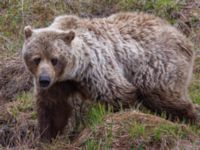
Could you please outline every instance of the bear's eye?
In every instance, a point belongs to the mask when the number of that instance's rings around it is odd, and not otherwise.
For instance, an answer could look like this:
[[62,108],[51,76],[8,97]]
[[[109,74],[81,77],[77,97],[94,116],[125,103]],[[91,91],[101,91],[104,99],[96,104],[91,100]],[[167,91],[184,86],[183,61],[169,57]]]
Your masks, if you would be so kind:
[[34,58],[33,60],[36,65],[40,65],[39,64],[41,60],[41,58]]
[[57,58],[53,58],[52,57],[51,62],[53,66],[57,65],[58,61],[58,59]]

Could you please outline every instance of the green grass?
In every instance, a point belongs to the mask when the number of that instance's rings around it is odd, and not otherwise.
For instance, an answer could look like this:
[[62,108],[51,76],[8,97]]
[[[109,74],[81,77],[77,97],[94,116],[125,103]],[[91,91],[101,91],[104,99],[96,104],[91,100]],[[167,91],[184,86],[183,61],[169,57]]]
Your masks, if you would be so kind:
[[181,127],[177,125],[173,125],[164,124],[157,126],[153,131],[153,137],[156,141],[160,141],[164,136],[168,135],[169,136],[173,136],[171,137],[182,139],[186,138],[186,137],[188,133],[185,131],[183,131]]
[[24,37],[23,30],[26,25],[30,25],[34,27],[40,27],[49,25],[49,24],[53,19],[56,15],[60,15],[65,13],[69,13],[69,8],[67,4],[63,1],[59,0],[54,1],[50,0],[48,3],[44,0],[35,1],[31,0],[11,0],[7,1],[0,1],[0,14],[1,12],[0,19],[0,45],[1,43],[0,49],[2,49],[2,52],[7,56],[11,56],[16,53],[20,51],[22,46]]
[[190,131],[190,133],[195,133],[197,128],[193,127],[194,128],[188,127],[188,129],[183,128],[178,124],[163,124],[153,125],[153,126],[137,122],[134,122],[130,124],[132,125],[128,127],[125,127],[129,130],[128,133],[129,133],[131,138],[134,139],[147,139],[150,137],[154,139],[154,141],[159,141],[165,136],[169,136],[174,138],[185,139]]
[[155,14],[156,15],[166,19],[171,23],[174,24],[176,22],[176,18],[174,18],[175,14],[180,11],[180,6],[181,2],[177,3],[176,1],[172,0],[150,0],[146,1],[142,0],[120,0],[117,5],[119,8],[120,9],[128,11],[144,11]]
[[178,12],[180,8],[179,7],[179,6],[176,1],[172,0],[157,0],[155,1],[147,1],[147,2],[144,7],[144,11],[146,11],[153,10],[154,12],[154,13],[163,18],[166,18],[170,23],[174,24],[176,21],[174,17],[173,16],[174,14]]
[[32,112],[31,116],[33,117],[31,118],[36,118],[36,113],[31,111],[33,111],[33,104],[34,106],[33,98],[33,94],[31,93],[25,93],[25,92],[17,96],[16,101],[12,103],[14,104],[10,106],[10,111],[12,115],[16,118],[20,113],[21,112]]
[[94,139],[88,139],[85,144],[85,148],[83,149],[88,150],[101,150],[100,144],[101,142],[100,141],[98,142]]
[[129,129],[129,133],[132,139],[133,137],[133,139],[136,138],[144,137],[146,133],[145,134],[146,130],[145,132],[146,129],[144,125],[137,122],[134,122]]
[[200,104],[200,78],[199,73],[197,73],[193,75],[192,81],[189,88],[189,94],[193,102],[197,104]]
[[[89,150],[110,150],[111,148],[112,143],[113,141],[112,124],[107,124],[105,129],[101,131],[100,135],[92,136],[88,138],[84,144],[84,149]],[[97,131],[97,127],[96,130],[92,130],[93,133],[92,134],[94,135],[98,133],[96,132],[100,130],[98,129]]]
[[87,121],[89,126],[91,127],[95,127],[97,124],[101,124],[102,123],[105,116],[105,115],[109,113],[109,111],[106,111],[106,110],[105,106],[100,104],[101,103],[98,103],[96,104],[90,108],[90,111],[89,109],[87,117],[88,121]]
[[[91,150],[95,149],[99,150],[100,149],[107,150],[111,149],[113,145],[116,140],[117,139],[121,137],[126,137],[128,136],[129,141],[125,141],[127,147],[129,145],[130,149],[142,149],[146,149],[148,144],[156,145],[158,144],[165,145],[166,142],[172,142],[172,145],[167,145],[172,148],[174,143],[175,144],[177,140],[182,141],[187,140],[191,138],[197,138],[200,134],[200,132],[197,126],[166,122],[159,121],[154,123],[155,119],[149,122],[145,118],[137,120],[136,121],[133,117],[129,119],[125,118],[121,120],[116,122],[104,121],[103,123],[97,124],[96,125],[96,130],[91,130],[92,133],[83,145],[84,145],[84,149]],[[124,139],[127,140],[127,138]],[[120,119],[120,114],[119,117]],[[124,142],[123,140],[122,143]]]
[[20,111],[24,112],[33,110],[33,93],[29,92],[31,93],[24,93],[26,92],[23,93],[18,96],[17,97],[17,102],[19,102],[19,105],[17,106],[19,110]]
[[[87,126],[92,130],[93,134],[96,134],[97,130],[98,131],[97,127],[101,125],[103,125],[105,116],[112,113],[111,108],[109,108],[106,110],[105,106],[99,103],[96,104],[94,104],[89,110],[87,116]],[[110,148],[110,146],[112,142],[112,123],[106,125],[106,130],[102,131],[102,138],[101,138],[97,140],[97,137],[91,137],[86,141],[84,145],[84,149],[89,150],[102,150],[100,149],[109,150]]]
[[[17,0],[11,0],[7,1],[0,1],[0,13],[3,15],[0,15],[0,49],[2,49],[4,54],[8,56],[11,56],[20,50],[22,46],[23,42],[23,30],[25,25],[30,25],[36,28],[41,27],[48,26],[55,16],[60,15],[72,13],[77,15],[90,16],[91,14],[96,15],[105,15],[109,14],[113,12],[126,11],[143,11],[154,14],[161,17],[166,19],[173,24],[176,23],[177,15],[182,8],[184,1],[166,0],[104,0],[92,0],[88,1],[82,0],[72,1],[52,0],[48,1],[48,3],[44,0],[35,1],[31,0],[26,0],[21,1]],[[199,18],[194,15],[190,19],[191,24],[196,24]]]
[[[0,43],[3,44],[4,48],[5,49],[7,50],[7,54],[10,55],[17,52],[18,50],[22,45],[23,34],[22,33],[22,28],[23,24],[22,5],[21,1],[15,0],[11,0],[10,2],[6,3],[0,3],[0,9],[2,9],[4,15],[0,15],[0,35],[1,35],[0,39]],[[12,3],[12,5],[10,4],[8,3]]]

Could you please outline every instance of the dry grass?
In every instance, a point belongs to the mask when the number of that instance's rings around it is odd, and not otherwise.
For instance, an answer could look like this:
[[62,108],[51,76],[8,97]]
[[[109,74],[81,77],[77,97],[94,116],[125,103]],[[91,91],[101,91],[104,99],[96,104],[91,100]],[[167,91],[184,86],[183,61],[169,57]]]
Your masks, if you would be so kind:
[[83,149],[91,150],[94,149],[114,149],[118,150],[127,149],[153,149],[151,150],[158,149],[178,149],[176,148],[182,149],[187,147],[191,149],[197,149],[200,145],[199,141],[199,135],[192,130],[188,126],[181,124],[175,124],[159,117],[154,116],[133,111],[129,112],[123,112],[116,114],[107,115],[104,119],[104,123],[97,125],[95,129],[85,129],[72,145],[75,147],[80,147]]
[[6,61],[2,63],[2,65],[0,69],[0,97],[1,103],[5,102],[5,100],[9,100],[13,99],[16,95],[21,93],[23,91],[28,91],[31,89],[32,85],[32,78],[28,71],[26,69],[22,62],[22,59],[18,56],[12,56],[14,57],[9,57]]

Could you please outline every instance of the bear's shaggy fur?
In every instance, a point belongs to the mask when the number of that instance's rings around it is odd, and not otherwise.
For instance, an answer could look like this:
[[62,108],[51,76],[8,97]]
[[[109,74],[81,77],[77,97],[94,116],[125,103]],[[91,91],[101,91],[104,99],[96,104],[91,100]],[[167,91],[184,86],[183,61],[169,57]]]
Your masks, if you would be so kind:
[[[40,131],[43,139],[50,139],[62,131],[67,122],[67,118],[70,116],[71,108],[67,101],[69,94],[79,94],[86,98],[110,104],[117,109],[122,106],[126,108],[139,102],[148,108],[158,113],[165,112],[173,118],[179,117],[181,119],[185,118],[190,121],[196,121],[198,116],[194,106],[189,99],[187,89],[192,73],[194,54],[192,50],[192,45],[181,33],[164,21],[152,15],[141,13],[118,13],[106,18],[83,19],[69,15],[57,17],[49,27],[38,29],[31,29],[30,25],[25,28],[25,41],[22,53],[25,63],[29,71],[33,73],[38,110],[38,118]],[[42,75],[48,78],[48,85],[43,86],[40,81]]]

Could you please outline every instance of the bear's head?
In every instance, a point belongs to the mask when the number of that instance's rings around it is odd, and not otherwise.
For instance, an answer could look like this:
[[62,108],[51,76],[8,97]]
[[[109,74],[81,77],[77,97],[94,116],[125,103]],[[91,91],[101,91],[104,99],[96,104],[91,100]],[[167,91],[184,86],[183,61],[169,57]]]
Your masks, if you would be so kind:
[[26,66],[33,76],[34,78],[34,83],[38,88],[43,89],[47,89],[62,78],[63,74],[69,73],[74,71],[73,70],[74,58],[73,49],[71,46],[71,44],[75,37],[75,32],[73,31],[65,31],[48,28],[37,29],[33,29],[29,26],[28,26],[24,28],[25,40],[22,51],[22,56]]

